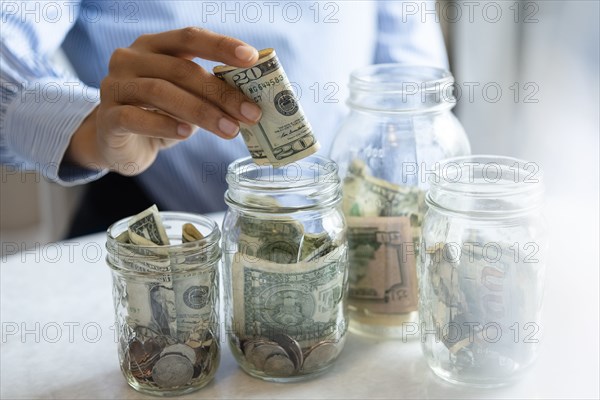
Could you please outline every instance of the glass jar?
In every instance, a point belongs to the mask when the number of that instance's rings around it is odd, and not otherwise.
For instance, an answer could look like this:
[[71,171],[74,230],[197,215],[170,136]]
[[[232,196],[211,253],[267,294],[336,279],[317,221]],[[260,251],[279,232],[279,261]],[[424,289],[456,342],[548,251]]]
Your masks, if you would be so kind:
[[341,127],[332,146],[331,158],[337,162],[343,177],[343,210],[347,220],[350,265],[349,296],[350,330],[365,335],[387,338],[407,338],[414,331],[417,319],[418,293],[416,266],[423,214],[425,210],[424,193],[428,186],[425,177],[442,158],[470,154],[470,147],[462,126],[450,111],[456,103],[453,94],[454,77],[446,70],[429,67],[383,64],[370,66],[353,72],[350,79],[348,104],[351,111]]
[[227,176],[228,189],[224,197],[228,207],[223,224],[225,324],[232,353],[243,370],[252,376],[266,380],[280,382],[295,381],[318,375],[332,365],[344,346],[347,329],[346,295],[347,291],[347,249],[345,220],[340,209],[341,191],[336,164],[322,157],[312,156],[280,168],[256,165],[250,158],[238,160],[229,166]]
[[420,291],[420,311],[422,347],[430,367],[439,376],[449,381],[485,387],[496,386],[508,383],[519,377],[534,361],[538,352],[541,331],[540,320],[545,272],[546,242],[545,223],[541,214],[542,192],[541,174],[536,164],[506,157],[483,156],[450,159],[441,164],[436,174],[430,177],[430,188],[426,200],[429,207],[424,219],[422,249],[419,265]]
[[[215,375],[220,359],[218,265],[221,255],[219,244],[220,232],[217,224],[204,216],[175,212],[161,212],[162,224],[171,244],[163,246],[150,245],[144,246],[128,243],[128,218],[115,222],[107,231],[107,263],[112,270],[113,284],[113,295],[119,344],[118,352],[121,369],[129,385],[138,391],[154,395],[167,396],[189,393],[206,385]],[[191,223],[202,235],[182,240],[183,227]]]

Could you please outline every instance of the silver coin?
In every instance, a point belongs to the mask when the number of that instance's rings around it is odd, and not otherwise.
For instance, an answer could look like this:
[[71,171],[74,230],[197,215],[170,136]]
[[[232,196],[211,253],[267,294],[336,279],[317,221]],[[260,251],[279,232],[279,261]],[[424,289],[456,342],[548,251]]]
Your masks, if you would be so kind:
[[304,361],[302,369],[306,371],[316,370],[326,366],[328,364],[335,358],[338,353],[338,351],[336,342],[330,341],[325,341],[317,344],[307,351]]
[[270,356],[277,354],[283,355],[287,357],[286,351],[280,346],[274,342],[267,342],[260,344],[255,344],[250,351],[250,352],[245,355],[249,362],[253,364],[258,370],[264,370],[264,366],[266,359]]
[[192,363],[196,363],[196,353],[194,349],[184,344],[179,343],[167,347],[161,352],[160,356],[162,357],[168,354],[177,354],[182,355],[189,359]]
[[264,372],[271,376],[278,376],[283,377],[292,375],[296,370],[294,363],[287,356],[280,354],[273,354],[267,358],[264,364]]
[[293,362],[296,369],[299,369],[303,362],[303,356],[301,348],[299,344],[296,340],[289,336],[284,334],[276,334],[273,338],[274,341],[278,343],[281,347],[285,349],[289,357]]
[[269,343],[270,342],[264,339],[248,339],[250,340],[245,340],[241,346],[244,354],[246,355],[252,352],[253,348],[261,344]]
[[185,385],[189,383],[193,377],[194,371],[193,365],[187,357],[177,354],[167,354],[159,359],[154,366],[152,370],[152,377],[154,382],[161,388],[173,388]]

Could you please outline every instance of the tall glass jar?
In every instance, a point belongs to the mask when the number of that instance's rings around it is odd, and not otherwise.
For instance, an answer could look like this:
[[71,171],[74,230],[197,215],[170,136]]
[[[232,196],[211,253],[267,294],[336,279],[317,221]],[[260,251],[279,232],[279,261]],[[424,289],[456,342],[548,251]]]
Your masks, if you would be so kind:
[[228,189],[224,198],[229,207],[223,223],[225,322],[231,351],[242,369],[252,376],[271,381],[284,382],[300,380],[317,375],[331,366],[344,346],[347,329],[346,295],[347,291],[347,249],[345,220],[340,209],[341,191],[336,164],[322,157],[312,156],[280,168],[257,165],[249,158],[236,161],[229,166],[227,176]]
[[[221,257],[219,228],[214,221],[199,215],[175,212],[160,212],[160,217],[170,244],[162,246],[132,244],[129,239],[128,225],[131,218],[123,219],[113,224],[107,231],[107,263],[112,270],[113,284],[113,295],[118,336],[118,353],[121,369],[129,385],[138,391],[154,395],[169,396],[192,392],[205,386],[214,376],[219,365],[220,355],[218,265]],[[188,237],[189,228],[193,232]]]
[[451,111],[456,102],[453,93],[454,77],[446,70],[429,67],[383,64],[370,66],[353,72],[350,79],[350,96],[347,102],[351,111],[339,131],[332,147],[331,158],[337,162],[343,177],[343,210],[347,220],[350,264],[349,295],[350,330],[361,334],[386,338],[405,338],[416,329],[418,303],[418,287],[416,273],[416,260],[424,210],[424,191],[428,186],[425,177],[442,158],[469,154],[470,147],[463,128]]
[[448,381],[486,387],[506,384],[519,377],[534,361],[537,355],[541,333],[540,318],[544,285],[546,246],[545,222],[541,214],[542,192],[541,174],[536,164],[506,157],[486,156],[447,159],[431,179],[426,201],[429,207],[424,219],[422,251],[419,264],[420,286],[420,309],[422,347],[429,365],[436,374]]

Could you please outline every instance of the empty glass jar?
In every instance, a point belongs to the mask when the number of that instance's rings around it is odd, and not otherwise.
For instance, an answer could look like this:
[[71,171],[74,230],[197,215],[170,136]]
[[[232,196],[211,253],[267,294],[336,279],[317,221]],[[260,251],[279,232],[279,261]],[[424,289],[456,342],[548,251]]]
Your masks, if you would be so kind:
[[[216,223],[205,217],[192,214],[172,212],[160,212],[161,224],[171,245],[156,245],[149,241],[144,245],[133,244],[131,240],[132,230],[128,228],[130,217],[117,222],[108,229],[106,246],[108,251],[107,262],[112,270],[113,282],[113,295],[118,336],[118,352],[121,369],[129,385],[138,391],[154,395],[167,396],[189,393],[206,385],[215,375],[220,359],[218,264],[221,256],[219,244],[220,232]],[[154,216],[150,215],[147,221],[141,221],[140,231],[150,237],[157,231]]]
[[387,338],[407,338],[417,323],[418,293],[416,266],[423,214],[425,210],[424,193],[428,186],[426,177],[440,160],[449,157],[469,154],[470,147],[462,126],[451,111],[455,104],[453,93],[454,77],[446,70],[429,67],[383,64],[371,66],[355,71],[350,78],[350,95],[348,102],[351,111],[339,131],[332,147],[331,158],[338,163],[343,181],[343,210],[347,220],[350,265],[349,294],[350,329],[358,333]]
[[345,220],[339,206],[341,199],[340,183],[336,164],[322,157],[312,156],[280,168],[257,165],[249,158],[236,161],[229,166],[227,175],[228,189],[224,197],[228,206],[223,225],[225,324],[231,351],[242,369],[252,376],[271,381],[285,382],[305,379],[320,374],[332,365],[344,346],[347,330],[346,291],[347,283],[347,249]]
[[453,158],[444,162],[430,180],[430,188],[426,200],[429,207],[424,219],[422,249],[419,263],[420,291],[420,311],[422,347],[430,367],[437,375],[449,381],[485,387],[503,385],[516,379],[536,360],[541,334],[540,318],[544,286],[546,243],[545,224],[541,214],[542,192],[541,174],[537,165],[508,157],[485,156]]

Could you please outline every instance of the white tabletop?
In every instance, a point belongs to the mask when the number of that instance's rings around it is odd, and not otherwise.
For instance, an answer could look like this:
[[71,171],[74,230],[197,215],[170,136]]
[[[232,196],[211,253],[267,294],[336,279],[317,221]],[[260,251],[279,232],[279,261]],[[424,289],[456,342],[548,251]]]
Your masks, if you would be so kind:
[[[422,356],[419,342],[377,341],[351,335],[342,354],[333,368],[325,375],[305,382],[289,384],[264,382],[246,375],[236,364],[227,346],[223,346],[221,364],[213,383],[187,397],[193,398],[357,398],[598,398],[598,348],[598,210],[593,204],[588,207],[573,207],[572,203],[557,200],[549,203],[547,214],[551,227],[551,246],[542,329],[545,333],[540,360],[524,379],[513,386],[489,390],[465,388],[442,382],[430,372]],[[41,247],[34,251],[4,257],[0,268],[2,332],[0,366],[1,398],[115,398],[124,399],[149,397],[136,392],[127,385],[119,369],[113,323],[112,286],[110,270],[105,264],[104,233]],[[212,215],[219,222],[222,215]],[[585,225],[574,221],[590,221]]]

